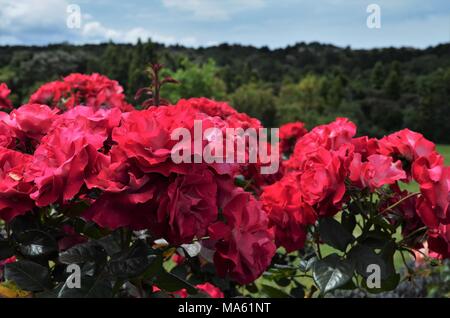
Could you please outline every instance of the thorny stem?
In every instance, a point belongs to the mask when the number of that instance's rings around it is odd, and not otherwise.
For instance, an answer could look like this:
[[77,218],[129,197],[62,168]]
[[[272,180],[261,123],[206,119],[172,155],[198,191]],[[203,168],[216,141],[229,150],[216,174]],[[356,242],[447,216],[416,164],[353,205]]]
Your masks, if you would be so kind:
[[391,210],[406,200],[412,197],[420,194],[420,192],[416,192],[408,195],[391,205],[386,208],[379,213],[382,214],[383,214],[388,211]]
[[419,228],[415,230],[409,234],[397,243],[399,244],[397,245],[400,245],[418,233],[423,232],[421,231],[426,231],[428,229],[425,225],[424,227]]
[[317,227],[315,227],[315,232],[314,230],[315,236],[315,241],[317,249],[317,253],[320,259],[322,259],[322,256],[320,246],[319,235],[317,234],[319,234],[317,230]]
[[403,262],[409,274],[413,273],[414,271],[409,267],[407,263],[404,255],[402,251],[400,251],[400,254]]

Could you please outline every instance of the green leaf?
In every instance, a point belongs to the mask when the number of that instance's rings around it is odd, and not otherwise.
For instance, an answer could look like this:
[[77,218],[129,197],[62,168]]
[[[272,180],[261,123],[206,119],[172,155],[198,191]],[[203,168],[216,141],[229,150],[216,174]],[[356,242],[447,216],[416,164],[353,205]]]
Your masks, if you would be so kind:
[[0,260],[4,260],[14,255],[14,250],[9,241],[7,240],[2,239],[1,241],[0,239]]
[[343,212],[341,216],[341,221],[342,225],[348,232],[349,233],[353,233],[355,227],[357,222],[356,223],[356,219],[355,215],[348,212]]
[[[163,271],[163,259],[162,255],[158,255],[152,262],[149,267],[148,267],[144,273],[142,278],[145,280],[151,279],[159,274]],[[178,268],[179,267],[174,267],[176,268],[172,270],[172,272]]]
[[145,273],[152,263],[157,259],[157,255],[150,255],[151,248],[146,244],[142,241],[137,241],[137,243],[128,249],[112,257],[107,266],[108,272],[112,274],[114,277],[123,278],[132,278],[137,277]]
[[120,230],[117,230],[112,233],[96,241],[105,249],[105,250],[109,256],[111,256],[120,252],[121,252],[122,248],[121,243],[121,234]]
[[50,290],[46,290],[38,293],[36,293],[33,295],[37,298],[57,298],[60,291],[64,284],[65,283],[61,283],[57,285],[57,286]]
[[373,230],[366,233],[365,233],[358,238],[358,242],[366,246],[374,248],[378,248],[380,249],[386,246],[391,239],[391,235],[378,229],[377,230]]
[[15,217],[10,223],[10,227],[13,233],[14,238],[15,237],[26,231],[39,229],[39,224],[35,216],[34,216],[30,213],[27,214]]
[[304,286],[300,285],[298,285],[298,286],[294,288],[290,291],[290,295],[295,298],[304,298],[305,296]]
[[26,260],[22,260],[17,262],[11,263],[5,265],[5,278],[10,281],[14,281],[19,288],[25,290],[34,292],[37,291],[41,291],[47,289],[50,285],[49,271],[48,268],[34,262]]
[[282,277],[277,279],[276,278],[275,282],[278,286],[285,287],[289,286],[291,282],[291,280],[285,277]]
[[300,270],[304,272],[308,272],[312,268],[313,264],[317,261],[317,257],[315,256],[314,256],[307,259],[302,259],[299,266]]
[[266,284],[262,284],[261,287],[261,292],[270,298],[292,298],[292,296],[282,290],[272,286]]
[[324,218],[319,220],[319,231],[321,239],[327,244],[341,251],[345,251],[347,246],[351,243],[354,239],[353,235],[346,230],[341,224],[332,217]]
[[106,252],[101,245],[94,241],[90,241],[90,242],[79,244],[59,254],[59,261],[65,264],[79,264],[84,263],[89,261],[93,261],[99,263],[104,262],[107,256]]
[[372,219],[373,224],[374,224],[382,228],[391,232],[395,232],[395,226],[387,221],[386,220],[386,219],[381,216],[379,216]]
[[389,257],[389,254],[385,255],[377,254],[373,248],[363,245],[359,244],[354,247],[349,251],[348,255],[348,259],[353,263],[358,274],[366,278],[372,273],[367,271],[368,266],[374,264],[380,266],[380,274],[382,280],[386,279],[392,276],[395,272],[393,257]]
[[315,282],[323,294],[340,287],[346,284],[351,278],[353,274],[354,268],[351,262],[342,259],[336,254],[332,254],[324,258],[315,262],[313,266],[313,277]]
[[80,288],[69,288],[68,283],[73,278],[70,275],[58,293],[58,298],[109,298],[113,297],[113,287],[111,281],[104,277],[100,275],[96,277],[91,276],[87,275],[81,275],[80,280],[81,285]]
[[244,287],[251,293],[258,293],[259,290],[256,284],[253,282],[253,283],[248,284]]
[[53,255],[57,255],[58,246],[56,240],[52,236],[47,233],[40,230],[29,230],[24,232],[17,235],[18,247],[19,252],[24,256],[32,258],[45,257],[49,258]]
[[171,273],[164,271],[157,276],[156,280],[156,284],[157,286],[165,291],[170,292],[174,292],[185,288],[189,294],[195,294],[198,292],[197,289],[186,281]]

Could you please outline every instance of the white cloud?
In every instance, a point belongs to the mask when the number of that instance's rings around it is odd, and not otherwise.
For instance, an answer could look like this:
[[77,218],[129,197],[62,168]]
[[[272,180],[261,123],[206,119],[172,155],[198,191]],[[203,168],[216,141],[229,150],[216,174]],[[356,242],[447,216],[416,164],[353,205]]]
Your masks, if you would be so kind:
[[69,29],[66,25],[68,0],[24,0],[20,1],[10,0],[0,0],[0,45],[9,44],[34,44],[39,43],[69,41],[76,43],[97,43],[112,40],[116,42],[129,43],[135,43],[139,38],[145,41],[150,38],[154,41],[167,44],[183,43],[192,46],[197,43],[196,39],[192,37],[178,39],[169,35],[160,34],[156,32],[139,27],[135,27],[128,29],[111,28],[96,20],[94,16],[89,13],[83,11],[83,6],[81,6],[82,21],[80,29]]
[[240,12],[250,10],[262,8],[267,4],[265,0],[200,0],[162,0],[165,7],[171,9],[187,12],[193,14],[195,18],[210,20],[228,20],[233,15]]
[[26,0],[20,1],[0,0],[0,27],[3,32],[21,31],[33,28],[47,28],[61,24],[65,25],[67,2],[63,0]]
[[143,42],[149,39],[156,42],[168,44],[168,45],[178,43],[189,46],[193,46],[197,44],[197,40],[193,37],[190,37],[178,39],[172,36],[164,35],[150,31],[141,27],[138,27],[127,30],[119,30],[112,28],[107,28],[97,21],[91,21],[83,25],[81,32],[83,40],[86,40],[90,42],[103,42],[109,40],[116,42],[129,43],[136,43],[140,38]]

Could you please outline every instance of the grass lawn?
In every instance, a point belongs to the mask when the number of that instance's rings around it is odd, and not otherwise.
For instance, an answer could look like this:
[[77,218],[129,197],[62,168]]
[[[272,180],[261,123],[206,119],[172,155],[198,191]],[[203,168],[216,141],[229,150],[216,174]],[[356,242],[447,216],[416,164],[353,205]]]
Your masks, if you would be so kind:
[[445,160],[445,164],[446,166],[450,166],[450,145],[438,145],[437,148],[438,152],[444,156]]

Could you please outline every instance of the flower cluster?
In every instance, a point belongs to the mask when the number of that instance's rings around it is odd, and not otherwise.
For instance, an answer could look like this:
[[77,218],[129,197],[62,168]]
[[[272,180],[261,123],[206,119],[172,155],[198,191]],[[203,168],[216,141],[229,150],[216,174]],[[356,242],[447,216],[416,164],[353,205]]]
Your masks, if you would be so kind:
[[[347,120],[339,117],[335,122],[314,128],[311,132],[297,138],[292,156],[283,163],[285,174],[281,180],[265,188],[262,197],[264,208],[268,213],[270,225],[274,232],[277,245],[292,251],[303,248],[307,235],[308,226],[314,225],[319,218],[333,216],[353,201],[352,195],[356,189],[358,193],[378,193],[380,200],[378,213],[383,214],[391,223],[390,213],[400,214],[404,237],[426,225],[428,236],[428,246],[434,257],[448,257],[450,250],[449,230],[450,216],[449,167],[445,167],[443,157],[435,151],[435,145],[420,134],[407,129],[394,133],[379,140],[374,138],[362,137],[355,138],[356,126]],[[421,193],[409,193],[399,187],[403,183],[409,183],[413,180],[418,183]]]
[[[346,263],[336,269],[344,273],[336,278],[334,289],[349,283],[355,273],[364,276],[367,257],[378,260],[385,266],[383,282],[392,283],[394,251],[399,250],[414,253],[425,249],[432,258],[450,258],[450,171],[433,143],[420,134],[406,129],[378,139],[357,135],[356,125],[344,117],[307,131],[303,122],[289,123],[271,132],[271,142],[251,132],[265,131],[260,121],[237,111],[226,103],[203,98],[183,99],[173,105],[160,98],[158,89],[162,84],[155,74],[153,86],[144,90],[151,97],[140,111],[127,103],[122,88],[117,82],[100,75],[71,74],[62,80],[45,84],[34,93],[27,104],[14,108],[8,97],[11,92],[5,84],[0,85],[0,216],[8,237],[20,243],[10,244],[0,265],[9,276],[16,272],[8,270],[18,264],[26,269],[30,260],[40,262],[33,265],[40,277],[56,277],[55,271],[75,260],[81,264],[100,261],[88,275],[111,279],[105,284],[112,290],[133,284],[128,295],[146,296],[145,290],[175,297],[186,297],[198,290],[212,297],[238,294],[232,281],[246,286],[249,292],[259,286],[251,283],[263,274],[273,281],[299,288],[295,273],[312,271],[315,283],[323,294],[330,291],[322,276],[341,261]],[[312,266],[286,266],[296,250],[301,258],[311,250],[316,257]],[[24,290],[43,291],[34,284],[26,284],[26,279],[8,276]],[[344,253],[334,253],[321,258],[320,243],[325,243]],[[277,173],[263,174],[261,167],[267,167],[269,158],[277,160]],[[166,268],[170,259],[174,259],[176,270],[186,274],[187,283]],[[53,282],[52,288],[60,295],[73,293],[58,287],[65,279]],[[36,227],[23,230],[21,222],[34,217]],[[222,137],[237,129],[241,133],[229,140]],[[215,160],[201,160],[208,148]],[[237,152],[237,158],[258,158],[253,161],[228,159]],[[26,244],[35,246],[34,238],[43,248],[24,248]],[[396,240],[400,229],[403,237]],[[127,285],[121,279],[130,279]]]
[[75,73],[66,77],[61,81],[55,81],[42,85],[36,92],[31,95],[29,102],[31,104],[44,104],[54,108],[58,108],[63,110],[70,109],[76,106],[81,105],[87,106],[97,110],[101,108],[118,108],[122,111],[130,111],[134,109],[130,104],[126,103],[123,93],[123,89],[117,82],[99,74],[86,75]]
[[111,230],[122,228],[137,230],[147,229],[154,239],[164,238],[174,247],[200,240],[215,248],[214,262],[219,275],[230,277],[240,283],[251,283],[268,267],[275,252],[275,247],[268,225],[267,217],[260,204],[251,194],[234,185],[234,179],[240,170],[239,165],[228,163],[175,164],[170,157],[178,141],[171,138],[173,129],[182,127],[194,132],[194,121],[201,121],[204,130],[214,127],[223,130],[244,125],[260,126],[259,121],[237,112],[226,104],[204,99],[181,100],[177,105],[154,107],[144,110],[130,110],[117,83],[97,74],[90,76],[72,74],[62,81],[45,84],[31,97],[30,102],[1,117],[0,176],[1,180],[0,217],[7,221],[35,209],[56,206],[62,209],[83,202],[89,206],[80,214],[84,220],[93,221],[101,227]]
[[8,110],[13,108],[13,106],[11,102],[8,98],[8,97],[11,92],[10,90],[5,83],[1,83],[0,86],[0,110]]

